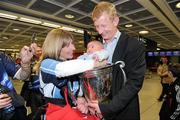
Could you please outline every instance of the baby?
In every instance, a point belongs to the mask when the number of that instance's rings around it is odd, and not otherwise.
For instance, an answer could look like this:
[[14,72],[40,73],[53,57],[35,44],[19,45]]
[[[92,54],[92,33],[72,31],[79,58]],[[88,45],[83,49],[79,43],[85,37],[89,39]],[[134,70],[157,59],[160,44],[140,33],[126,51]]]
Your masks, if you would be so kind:
[[96,59],[100,61],[106,60],[109,56],[108,52],[105,50],[103,45],[100,41],[94,40],[90,42],[89,42],[87,46],[87,50],[86,53],[85,53],[77,58],[80,59],[87,60],[92,59]]
[[[87,60],[94,59],[95,59],[99,61],[107,60],[109,56],[108,52],[105,50],[103,45],[100,41],[94,40],[92,41],[91,41],[88,43],[86,53],[85,53],[77,58],[80,59]],[[79,88],[81,89],[79,93],[79,95],[82,95],[82,90],[85,90],[87,93],[89,99],[93,100],[97,99],[97,98],[96,94],[88,81],[83,81],[82,83],[84,87]],[[82,104],[87,104],[85,103],[79,103],[79,105]],[[95,77],[94,79],[96,79]]]

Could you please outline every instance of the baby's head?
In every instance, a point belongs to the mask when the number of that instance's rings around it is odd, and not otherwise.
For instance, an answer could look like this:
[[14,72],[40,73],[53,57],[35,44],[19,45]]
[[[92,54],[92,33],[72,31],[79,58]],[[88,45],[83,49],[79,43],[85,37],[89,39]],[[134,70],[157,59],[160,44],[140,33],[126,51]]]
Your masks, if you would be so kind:
[[105,48],[104,47],[103,45],[100,41],[94,40],[92,41],[90,41],[87,46],[87,52],[86,50],[87,54],[92,54],[93,53],[101,50]]

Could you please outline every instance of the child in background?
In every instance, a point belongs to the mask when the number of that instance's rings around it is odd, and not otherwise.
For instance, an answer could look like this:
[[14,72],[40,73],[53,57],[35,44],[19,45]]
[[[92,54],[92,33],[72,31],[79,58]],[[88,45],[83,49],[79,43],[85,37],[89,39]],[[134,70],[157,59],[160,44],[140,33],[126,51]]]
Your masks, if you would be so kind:
[[103,45],[100,41],[94,40],[88,43],[86,53],[85,53],[77,58],[80,59],[87,60],[92,59],[96,59],[100,61],[105,60],[107,59],[109,55],[107,51],[105,50]]

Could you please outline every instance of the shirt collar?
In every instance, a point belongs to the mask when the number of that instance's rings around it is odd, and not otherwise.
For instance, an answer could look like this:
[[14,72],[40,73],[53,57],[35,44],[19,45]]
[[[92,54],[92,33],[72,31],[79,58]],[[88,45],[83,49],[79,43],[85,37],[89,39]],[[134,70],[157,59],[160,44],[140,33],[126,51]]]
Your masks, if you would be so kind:
[[113,38],[113,40],[118,40],[121,34],[122,33],[118,30]]
[[[119,41],[118,40],[121,34],[122,33],[118,30],[115,34],[111,41],[109,43],[111,43],[115,41]],[[106,44],[109,44],[107,43],[106,43],[104,39],[103,38],[103,43]]]

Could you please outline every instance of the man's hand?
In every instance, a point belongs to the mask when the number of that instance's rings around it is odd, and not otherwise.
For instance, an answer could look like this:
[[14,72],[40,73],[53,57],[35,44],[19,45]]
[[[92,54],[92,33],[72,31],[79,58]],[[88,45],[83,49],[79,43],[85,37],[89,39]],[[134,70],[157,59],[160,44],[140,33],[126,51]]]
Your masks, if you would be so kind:
[[84,97],[78,97],[77,100],[77,107],[79,110],[80,111],[83,113],[87,114],[88,113],[88,109],[87,102]]
[[12,99],[6,94],[0,94],[0,109],[8,106],[11,105]]

